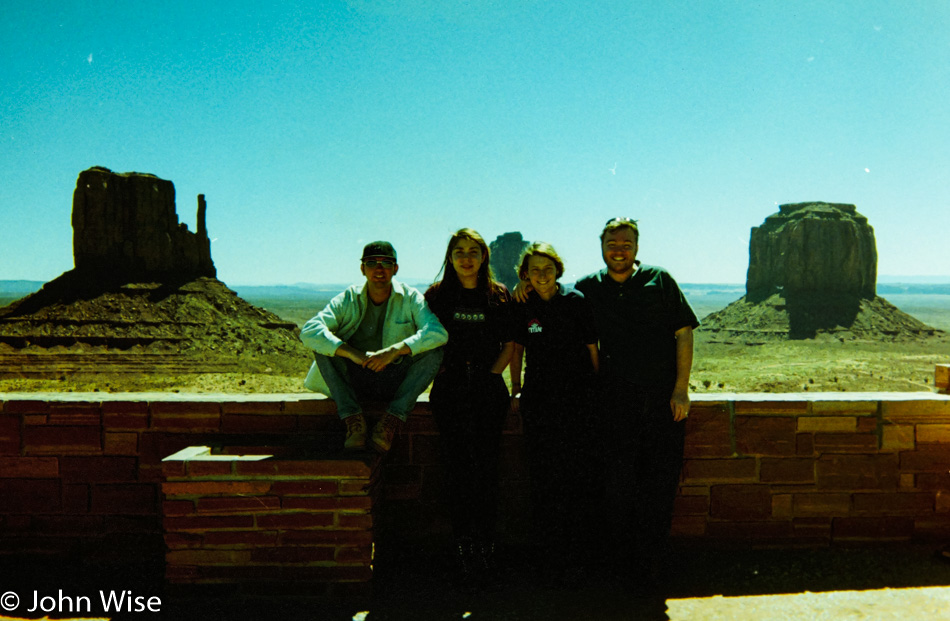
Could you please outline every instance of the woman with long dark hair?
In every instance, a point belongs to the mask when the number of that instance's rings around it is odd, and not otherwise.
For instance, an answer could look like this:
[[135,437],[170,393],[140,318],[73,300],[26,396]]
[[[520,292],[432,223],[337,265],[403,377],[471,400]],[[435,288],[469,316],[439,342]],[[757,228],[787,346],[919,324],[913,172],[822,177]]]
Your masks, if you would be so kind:
[[430,396],[430,403],[442,441],[449,509],[456,542],[455,549],[461,581],[467,585],[497,583],[498,573],[495,558],[495,530],[497,499],[499,450],[504,421],[510,407],[509,393],[501,374],[512,359],[514,335],[511,298],[506,288],[495,280],[489,267],[490,248],[475,230],[462,228],[450,238],[442,268],[442,279],[431,286],[425,295],[429,305],[449,333],[441,368],[434,381]]

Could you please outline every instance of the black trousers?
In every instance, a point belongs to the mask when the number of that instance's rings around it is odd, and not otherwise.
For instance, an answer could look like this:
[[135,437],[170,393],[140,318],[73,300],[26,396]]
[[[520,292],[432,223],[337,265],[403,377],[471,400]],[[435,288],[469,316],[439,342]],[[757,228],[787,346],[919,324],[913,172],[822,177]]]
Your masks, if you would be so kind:
[[456,373],[444,372],[436,377],[430,395],[430,402],[440,436],[445,475],[445,493],[455,536],[488,541],[494,538],[497,516],[499,459],[501,438],[504,421],[510,406],[509,393],[502,377],[485,371],[470,374],[464,371]]
[[525,391],[521,403],[527,464],[531,482],[532,515],[536,542],[542,546],[542,560],[549,569],[575,565],[583,560],[590,539],[595,496],[590,482],[596,473],[596,454],[592,449],[591,407],[588,392],[582,388],[559,390],[550,386],[529,393]]
[[612,542],[607,542],[608,548],[621,555],[617,560],[634,562],[646,570],[666,561],[673,510],[683,461],[685,421],[674,422],[670,404],[671,389],[644,389],[607,378],[601,378],[600,393],[595,414],[603,447],[602,476],[597,478],[603,483],[601,506],[612,527]]

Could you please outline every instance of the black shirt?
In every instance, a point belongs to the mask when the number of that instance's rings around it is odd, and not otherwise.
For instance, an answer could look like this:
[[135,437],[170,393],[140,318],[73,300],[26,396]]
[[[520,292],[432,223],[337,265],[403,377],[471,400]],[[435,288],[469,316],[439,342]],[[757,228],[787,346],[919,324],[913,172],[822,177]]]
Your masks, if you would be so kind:
[[546,302],[537,293],[532,291],[527,302],[519,306],[519,323],[516,341],[525,347],[526,357],[525,394],[538,390],[561,392],[573,392],[590,380],[593,370],[588,344],[597,344],[593,312],[581,293],[571,288],[560,285],[558,292]]
[[621,378],[632,384],[648,388],[671,389],[676,379],[676,347],[675,332],[684,327],[698,328],[699,322],[673,277],[664,268],[639,264],[639,269],[623,283],[618,283],[610,277],[606,268],[576,282],[576,288],[582,292],[593,309],[601,350],[601,374]]
[[449,333],[449,341],[444,347],[443,366],[448,370],[457,370],[467,366],[486,371],[492,367],[506,343],[514,340],[514,328],[510,295],[505,288],[490,298],[482,290],[461,288],[455,293],[432,286],[425,294],[429,306]]

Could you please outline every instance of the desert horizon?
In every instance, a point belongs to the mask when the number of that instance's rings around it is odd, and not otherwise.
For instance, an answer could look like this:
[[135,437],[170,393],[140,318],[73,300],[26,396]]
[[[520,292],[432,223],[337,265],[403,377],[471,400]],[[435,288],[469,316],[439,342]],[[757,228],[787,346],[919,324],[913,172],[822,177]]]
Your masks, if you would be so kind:
[[[905,312],[940,331],[934,336],[907,341],[874,340],[858,338],[837,339],[827,333],[813,339],[779,341],[755,345],[717,340],[700,330],[696,333],[694,365],[690,384],[693,393],[890,392],[933,392],[935,364],[950,363],[950,277],[947,283],[878,283],[878,294]],[[217,372],[180,374],[157,372],[120,373],[88,371],[63,374],[55,378],[20,378],[0,375],[0,392],[135,392],[152,391],[212,393],[305,393],[302,382],[310,361],[305,357],[289,359],[269,354],[263,367],[240,370],[241,357],[233,356],[239,369],[226,373]],[[314,285],[310,289],[300,286],[237,286],[231,288],[248,303],[271,312],[286,321],[301,326],[347,285]],[[696,284],[682,283],[682,287],[700,320],[728,305],[745,295],[745,284]],[[0,308],[32,292],[12,293],[18,282],[23,289],[38,290],[42,282],[0,281]],[[61,347],[50,350],[31,346],[24,352],[69,354],[73,353],[140,354],[138,349],[112,351],[104,347],[82,351]]]
[[[335,295],[359,280],[355,278],[351,283],[236,284],[224,283],[241,297],[254,304],[272,311],[285,319],[301,325],[323,307]],[[950,332],[950,276],[908,276],[879,276],[877,284],[877,293],[905,311],[931,326]],[[745,295],[746,287],[745,283],[691,283],[683,282],[679,283],[700,320]],[[0,308],[39,290],[47,282],[36,280],[0,280]],[[423,290],[436,279],[400,278],[401,282]],[[308,316],[302,317],[308,307],[314,311]],[[564,282],[570,287],[574,282]]]

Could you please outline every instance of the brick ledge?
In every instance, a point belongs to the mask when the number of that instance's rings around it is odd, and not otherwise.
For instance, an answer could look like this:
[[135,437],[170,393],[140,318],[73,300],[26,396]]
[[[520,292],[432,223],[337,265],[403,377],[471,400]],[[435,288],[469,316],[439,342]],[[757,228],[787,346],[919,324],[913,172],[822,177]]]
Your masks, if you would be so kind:
[[[176,402],[299,402],[328,400],[326,396],[314,393],[188,393],[166,392],[9,392],[0,394],[0,401],[36,401],[92,403],[122,401],[145,402],[167,401]],[[950,401],[950,395],[927,392],[807,392],[785,393],[690,393],[693,402],[768,401],[804,401],[808,402],[821,401],[917,401],[921,400]],[[419,402],[428,403],[428,393],[419,397]]]

